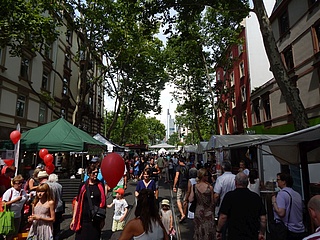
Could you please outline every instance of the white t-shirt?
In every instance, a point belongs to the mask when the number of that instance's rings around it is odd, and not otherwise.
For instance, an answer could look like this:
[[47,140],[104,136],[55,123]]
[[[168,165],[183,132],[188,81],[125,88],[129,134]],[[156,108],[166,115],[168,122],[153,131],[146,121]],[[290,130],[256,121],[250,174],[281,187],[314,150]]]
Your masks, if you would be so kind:
[[260,181],[259,179],[255,179],[255,183],[253,184],[252,185],[249,181],[248,187],[249,191],[250,189],[251,191],[257,193],[260,197]]
[[[18,191],[12,187],[13,188],[8,189],[3,195],[3,201],[8,202],[17,198],[22,195],[22,199],[19,201],[15,202],[10,205],[10,209],[13,213],[14,211],[14,218],[20,218],[21,216],[21,211],[24,205],[24,204],[28,198],[28,197],[24,189],[22,189],[19,191]],[[11,192],[12,193],[12,197],[11,194]],[[11,196],[11,199],[10,197]]]
[[115,207],[113,219],[116,220],[118,220],[123,216],[125,212],[125,208],[129,207],[128,206],[127,201],[124,199],[114,199],[113,202]]
[[150,231],[147,233],[145,232],[138,236],[134,236],[133,239],[136,240],[151,240],[149,239],[156,240],[160,240],[164,239],[164,233],[162,228],[159,224],[158,222],[151,221],[152,227],[152,232]]
[[235,189],[235,175],[230,172],[227,172],[226,170],[226,172],[217,178],[214,188],[214,192],[220,195],[220,206],[226,193]]

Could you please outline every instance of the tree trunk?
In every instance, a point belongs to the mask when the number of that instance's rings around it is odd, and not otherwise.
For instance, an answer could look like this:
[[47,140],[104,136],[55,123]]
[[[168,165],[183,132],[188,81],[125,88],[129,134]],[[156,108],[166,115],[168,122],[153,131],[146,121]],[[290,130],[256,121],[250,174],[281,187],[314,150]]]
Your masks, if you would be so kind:
[[260,28],[262,35],[264,44],[273,74],[277,83],[286,102],[292,114],[294,125],[296,130],[300,130],[309,127],[308,118],[305,109],[299,95],[298,89],[292,85],[289,76],[279,53],[273,33],[269,19],[266,12],[264,4],[262,0],[253,0],[254,6],[254,11],[256,14],[259,22]]

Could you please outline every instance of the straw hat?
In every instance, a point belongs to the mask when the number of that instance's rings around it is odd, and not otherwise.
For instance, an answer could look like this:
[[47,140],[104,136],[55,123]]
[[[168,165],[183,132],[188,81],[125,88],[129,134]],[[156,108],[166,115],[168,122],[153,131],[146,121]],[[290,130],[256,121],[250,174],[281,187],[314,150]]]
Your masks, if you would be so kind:
[[165,205],[170,206],[170,203],[168,199],[164,199],[161,201],[161,205]]
[[37,176],[39,179],[42,178],[47,178],[49,176],[46,171],[40,171]]

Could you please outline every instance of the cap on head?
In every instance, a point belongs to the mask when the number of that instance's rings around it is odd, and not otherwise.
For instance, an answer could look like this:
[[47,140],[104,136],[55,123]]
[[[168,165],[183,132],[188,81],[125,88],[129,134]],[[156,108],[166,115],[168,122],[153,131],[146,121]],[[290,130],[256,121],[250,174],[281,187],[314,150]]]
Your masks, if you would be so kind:
[[170,206],[170,203],[168,199],[164,199],[161,201],[161,205],[165,205]]
[[99,157],[93,157],[90,162],[93,163],[99,162]]
[[48,178],[49,175],[48,175],[46,171],[40,171],[37,176],[39,179],[42,178]]
[[115,192],[121,194],[119,195],[124,195],[124,189],[123,188],[119,188],[115,190]]

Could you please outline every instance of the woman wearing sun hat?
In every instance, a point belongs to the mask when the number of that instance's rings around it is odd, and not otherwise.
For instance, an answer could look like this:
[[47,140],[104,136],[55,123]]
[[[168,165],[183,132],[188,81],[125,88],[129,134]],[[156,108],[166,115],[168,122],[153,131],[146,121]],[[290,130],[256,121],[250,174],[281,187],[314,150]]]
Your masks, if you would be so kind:
[[11,207],[10,208],[11,211],[14,212],[14,220],[15,232],[11,233],[11,234],[6,236],[6,240],[10,240],[14,238],[18,233],[19,231],[21,220],[21,212],[25,202],[28,200],[28,196],[22,187],[23,181],[24,183],[24,178],[19,174],[13,178],[12,183],[13,187],[12,187],[6,191],[3,195],[3,199],[2,199],[5,203],[7,208]]

